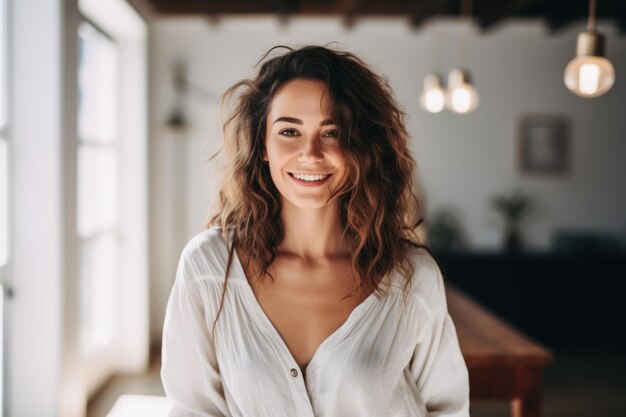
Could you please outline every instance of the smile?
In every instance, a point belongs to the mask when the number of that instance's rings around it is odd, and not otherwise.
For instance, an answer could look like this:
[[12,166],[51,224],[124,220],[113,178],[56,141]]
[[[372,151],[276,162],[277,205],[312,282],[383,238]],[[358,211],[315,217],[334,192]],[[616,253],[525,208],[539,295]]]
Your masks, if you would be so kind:
[[326,178],[330,176],[330,174],[301,174],[291,173],[289,174],[298,179],[306,181],[318,181]]
[[290,177],[292,177],[296,183],[303,185],[314,186],[320,185],[326,182],[332,174],[301,174],[289,173]]

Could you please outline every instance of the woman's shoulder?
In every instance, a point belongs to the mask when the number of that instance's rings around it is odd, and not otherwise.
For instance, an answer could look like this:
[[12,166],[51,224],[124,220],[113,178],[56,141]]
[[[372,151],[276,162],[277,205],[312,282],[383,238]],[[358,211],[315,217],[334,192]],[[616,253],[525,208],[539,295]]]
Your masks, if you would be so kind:
[[223,229],[218,226],[213,226],[198,233],[189,240],[182,252],[193,252],[200,248],[214,248],[218,249],[224,247],[226,242],[223,235]]
[[225,274],[229,251],[229,247],[223,233],[220,227],[215,226],[202,231],[189,240],[182,251],[178,267],[178,275],[182,275],[183,279],[188,282],[200,279],[219,279],[223,280]]
[[445,287],[442,272],[431,251],[425,247],[410,247],[407,255],[413,268],[413,273],[411,277],[410,290],[411,296],[430,312],[436,311],[443,307],[446,307],[445,292]]

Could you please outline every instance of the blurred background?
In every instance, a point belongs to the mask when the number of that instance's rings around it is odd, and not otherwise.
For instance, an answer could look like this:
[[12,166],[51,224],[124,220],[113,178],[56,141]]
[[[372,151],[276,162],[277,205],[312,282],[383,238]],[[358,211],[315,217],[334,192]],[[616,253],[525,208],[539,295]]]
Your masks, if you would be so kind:
[[[255,64],[271,46],[317,44],[356,53],[376,71],[386,76],[408,118],[426,231],[449,284],[474,305],[472,311],[498,321],[507,330],[496,334],[491,321],[458,321],[457,328],[470,364],[470,341],[479,340],[490,350],[476,362],[475,384],[488,387],[517,382],[531,361],[534,378],[526,387],[531,406],[493,388],[473,390],[472,416],[626,416],[626,306],[626,163],[626,3],[621,0],[576,1],[504,0],[335,0],[231,1],[205,0],[0,0],[0,278],[3,286],[0,399],[3,417],[166,416],[167,406],[158,374],[163,317],[181,249],[202,228],[218,190],[220,160],[206,162],[221,147],[220,95],[233,83],[254,73]],[[513,346],[507,374],[480,373],[499,345]],[[605,62],[599,58],[601,48],[583,35],[575,63],[579,32],[603,33]]]

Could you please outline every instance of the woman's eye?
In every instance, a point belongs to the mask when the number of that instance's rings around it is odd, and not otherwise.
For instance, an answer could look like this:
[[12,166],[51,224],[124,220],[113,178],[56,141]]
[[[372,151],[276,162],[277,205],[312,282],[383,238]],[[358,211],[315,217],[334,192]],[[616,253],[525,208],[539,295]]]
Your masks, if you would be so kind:
[[298,132],[296,130],[292,129],[284,129],[279,132],[280,135],[287,136],[297,136],[298,134]]
[[322,135],[325,137],[338,138],[338,131],[336,130],[330,130],[326,132]]

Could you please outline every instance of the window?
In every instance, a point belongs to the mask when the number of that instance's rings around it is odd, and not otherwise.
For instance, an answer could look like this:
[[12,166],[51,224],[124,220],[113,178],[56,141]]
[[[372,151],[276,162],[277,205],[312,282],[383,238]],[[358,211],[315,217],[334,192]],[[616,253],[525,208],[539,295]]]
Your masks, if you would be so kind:
[[8,241],[9,237],[8,222],[8,152],[7,136],[6,91],[6,68],[7,70],[5,18],[6,16],[6,1],[0,0],[0,268],[4,268],[8,261]]
[[9,163],[7,133],[7,109],[6,78],[8,65],[7,61],[6,46],[6,0],[0,0],[0,416],[4,415],[4,380],[5,366],[4,344],[5,346],[4,333],[5,324],[4,315],[4,297],[5,289],[4,285],[7,275],[6,271],[9,258],[9,206],[8,202],[9,198],[8,188],[9,170]]
[[110,343],[114,337],[116,321],[115,296],[119,272],[119,242],[120,238],[118,214],[119,210],[119,148],[117,114],[118,108],[118,47],[108,36],[86,21],[79,26],[78,119],[78,146],[77,223],[79,244],[80,350],[86,356]]

